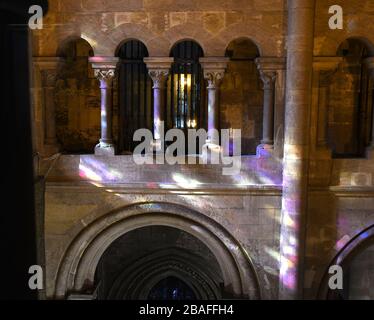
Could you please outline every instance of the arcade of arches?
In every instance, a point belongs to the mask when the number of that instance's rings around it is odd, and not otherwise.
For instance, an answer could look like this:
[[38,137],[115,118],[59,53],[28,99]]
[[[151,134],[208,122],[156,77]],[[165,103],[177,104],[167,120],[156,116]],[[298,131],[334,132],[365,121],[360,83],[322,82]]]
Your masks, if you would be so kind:
[[[231,1],[189,1],[182,5],[176,1],[103,1],[90,8],[89,1],[51,0],[44,29],[32,31],[33,51],[33,84],[32,88],[35,162],[37,166],[38,226],[41,231],[40,260],[46,271],[46,287],[40,297],[44,299],[143,299],[158,300],[207,299],[374,299],[373,249],[374,207],[374,27],[370,22],[374,14],[370,1],[340,1],[356,19],[353,33],[349,28],[333,31],[328,28],[328,0]],[[222,176],[222,165],[136,165],[132,156],[135,146],[133,136],[136,129],[149,128],[159,140],[161,120],[165,122],[165,129],[241,129],[241,172],[231,176]],[[326,279],[328,266],[341,263],[345,271],[345,290],[335,293],[328,291]],[[199,157],[203,150],[196,149],[189,157]]]

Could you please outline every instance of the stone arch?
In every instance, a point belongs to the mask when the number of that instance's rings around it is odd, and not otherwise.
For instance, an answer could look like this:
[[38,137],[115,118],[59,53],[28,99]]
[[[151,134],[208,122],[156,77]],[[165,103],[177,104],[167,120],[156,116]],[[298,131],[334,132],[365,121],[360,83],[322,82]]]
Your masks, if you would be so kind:
[[110,51],[110,55],[115,55],[118,49],[126,42],[130,40],[136,40],[142,42],[147,48],[150,56],[152,56],[154,47],[152,44],[150,47],[149,43],[152,39],[157,37],[153,31],[146,27],[138,24],[126,23],[120,25],[116,28],[112,30],[108,37],[111,41],[107,50]]
[[173,27],[164,32],[164,38],[169,42],[168,50],[165,56],[169,56],[169,53],[175,45],[181,42],[186,41],[193,41],[199,44],[203,50],[205,56],[208,56],[210,48],[209,43],[209,39],[211,38],[210,34],[206,31],[202,32],[198,26],[191,24],[187,23]]
[[171,45],[169,51],[169,57],[171,54],[173,49],[179,44],[185,41],[191,41],[197,44],[198,45],[199,45],[203,52],[203,56],[205,56],[205,53],[204,48],[199,42],[194,39],[190,38],[182,38]]
[[93,286],[96,268],[101,256],[114,240],[130,231],[151,225],[157,225],[177,228],[191,234],[204,243],[209,248],[216,258],[221,270],[225,285],[225,291],[231,292],[233,296],[240,298],[260,299],[261,295],[259,282],[256,270],[249,255],[239,242],[222,226],[212,219],[196,211],[177,204],[153,202],[154,203],[141,203],[128,206],[114,211],[98,219],[84,229],[72,242],[66,252],[59,267],[56,282],[55,299],[65,299],[69,293],[80,293],[88,287]]
[[346,34],[336,35],[334,33],[334,37],[328,37],[318,46],[314,46],[317,48],[314,53],[315,56],[336,56],[339,48],[344,41],[349,40],[355,40],[359,41],[364,44],[367,48],[370,56],[374,56],[374,46],[372,42],[368,38],[361,35],[352,35],[348,37]]
[[136,38],[135,38],[131,37],[133,38],[128,38],[124,40],[119,43],[115,50],[114,54],[117,58],[118,54],[119,51],[123,45],[130,41],[135,41],[139,42],[143,45],[144,45],[147,50],[148,55],[149,55],[149,51],[147,45],[142,41]]
[[226,54],[226,53],[231,44],[232,44],[237,41],[244,40],[242,41],[246,41],[254,45],[256,48],[259,56],[261,56],[261,53],[262,51],[258,43],[251,38],[246,36],[240,36],[242,37],[238,37],[231,39],[231,41],[227,43],[227,45],[225,49],[225,56]]
[[92,55],[94,55],[94,48],[92,43],[86,39],[83,38],[79,35],[71,35],[65,38],[60,41],[59,42],[56,52],[56,56],[59,57],[63,57],[65,56],[65,52],[64,52],[69,44],[79,41],[84,41],[91,47],[92,51]]
[[367,242],[374,240],[374,224],[360,232],[349,241],[345,245],[333,258],[324,272],[317,294],[317,299],[326,299],[328,292],[328,286],[329,274],[328,272],[331,266],[336,265],[342,266],[360,252]]
[[154,253],[150,256],[142,258],[137,261],[119,275],[115,281],[108,295],[108,299],[135,299],[146,300],[152,288],[160,281],[170,276],[173,276],[180,279],[186,283],[192,283],[191,287],[199,300],[209,300],[222,298],[220,293],[219,280],[207,267],[200,264],[194,257],[179,250],[164,250],[166,249]]
[[244,38],[249,40],[254,43],[257,47],[259,51],[260,56],[265,56],[274,57],[283,56],[285,52],[284,51],[283,39],[279,38],[283,41],[277,41],[277,44],[268,41],[269,38],[274,37],[274,33],[271,29],[267,30],[262,24],[262,26],[254,24],[249,25],[245,24],[237,24],[224,29],[221,33],[217,35],[214,39],[219,41],[224,44],[221,49],[220,55],[224,55],[226,49],[231,42],[236,39]]

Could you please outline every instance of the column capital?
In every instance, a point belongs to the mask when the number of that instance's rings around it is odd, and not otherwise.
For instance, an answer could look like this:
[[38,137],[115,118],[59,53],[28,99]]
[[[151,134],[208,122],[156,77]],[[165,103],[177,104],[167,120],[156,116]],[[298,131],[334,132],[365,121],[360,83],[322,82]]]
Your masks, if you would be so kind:
[[331,79],[337,71],[339,66],[343,61],[343,57],[314,57],[313,64],[313,69],[314,71],[319,73],[319,84],[323,87],[327,87],[331,83]]
[[111,83],[115,75],[115,72],[119,61],[118,57],[95,56],[89,58],[89,61],[92,65],[93,70],[94,68],[94,74],[97,79],[101,82],[101,88],[104,88]]
[[54,87],[56,79],[57,73],[57,69],[60,64],[64,62],[64,59],[59,57],[33,57],[32,60],[34,69],[35,68],[40,72],[41,78],[41,83],[43,87],[50,88]]
[[221,83],[223,79],[225,71],[226,71],[228,63],[230,59],[226,57],[204,57],[206,58],[201,58],[199,59],[200,63],[202,66],[204,74],[204,78],[208,81],[208,88],[210,89],[214,89],[220,86]]
[[267,90],[272,89],[274,84],[276,80],[277,74],[280,70],[285,70],[286,68],[286,58],[280,57],[260,57],[255,60],[255,63],[259,71],[261,80],[262,80],[264,85],[264,89]]
[[149,74],[153,82],[153,88],[156,89],[161,89],[165,87],[165,83],[169,74],[171,66],[174,62],[174,58],[170,57],[146,57],[145,59],[144,57],[144,62],[147,66]]
[[369,73],[372,79],[373,77],[374,79],[374,57],[371,57],[367,58],[363,61],[365,66],[369,71]]

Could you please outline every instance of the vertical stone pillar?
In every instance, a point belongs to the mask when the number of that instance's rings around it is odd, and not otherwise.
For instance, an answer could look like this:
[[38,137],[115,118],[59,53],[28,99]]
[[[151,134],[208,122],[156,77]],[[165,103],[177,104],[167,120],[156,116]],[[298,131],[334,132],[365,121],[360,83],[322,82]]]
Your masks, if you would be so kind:
[[[35,105],[36,111],[36,121],[42,128],[35,128],[39,134],[42,132],[42,139],[43,143],[42,152],[46,156],[58,153],[59,149],[56,133],[55,104],[54,93],[58,66],[62,63],[63,59],[56,57],[35,57],[33,60],[34,66],[39,72],[40,85],[36,84],[34,89],[40,88],[41,92],[41,101],[42,107]],[[42,116],[42,125],[38,118]]]
[[95,155],[104,155],[111,156],[115,155],[115,147],[113,142],[112,131],[112,84],[116,69],[119,59],[115,57],[92,57],[88,59],[91,63],[94,70],[95,76],[100,82],[101,96],[101,138],[99,144],[95,148]]
[[327,119],[328,111],[328,90],[331,83],[331,78],[336,72],[340,63],[344,60],[340,57],[315,57],[313,64],[313,95],[312,102],[311,125],[311,147],[315,154],[321,157],[324,153],[329,158],[331,158],[331,152],[328,148],[327,143],[327,133],[328,117]]
[[261,143],[261,147],[265,149],[273,149],[274,145],[274,129],[275,125],[274,121],[275,109],[276,87],[276,82],[279,72],[285,68],[285,62],[283,58],[269,57],[262,57],[264,58],[259,58],[255,61],[260,74],[261,79],[264,85],[264,96],[263,119],[263,135]]
[[371,97],[371,99],[369,99],[369,103],[371,103],[373,108],[372,113],[372,123],[371,121],[372,129],[372,134],[370,146],[369,146],[367,151],[368,155],[370,158],[374,158],[374,100],[374,94],[373,96],[374,90],[374,57],[370,57],[366,59],[365,58],[364,64],[368,71],[369,81],[369,85],[368,87],[371,92],[369,93],[369,97]]
[[164,111],[165,103],[165,89],[166,81],[168,77],[172,63],[174,62],[174,58],[166,57],[149,57],[144,59],[145,64],[146,63],[150,76],[153,82],[153,91],[154,103],[153,108],[154,138],[157,142],[161,139],[163,135],[161,124],[165,119]]
[[208,122],[207,126],[208,130],[208,143],[214,145],[219,145],[219,137],[212,133],[216,130],[219,130],[219,114],[220,110],[219,99],[219,94],[220,86],[222,82],[229,60],[229,58],[223,57],[208,57],[206,58],[200,58],[200,62],[202,66],[204,73],[204,78],[207,80],[208,84],[207,88],[208,92]]
[[283,178],[283,185],[280,252],[281,250],[279,295],[280,299],[297,299],[303,297],[303,284],[304,276],[303,267],[305,251],[306,221],[307,204],[309,147],[309,135],[312,74],[314,30],[315,0],[288,0],[288,37],[286,97],[285,142]]

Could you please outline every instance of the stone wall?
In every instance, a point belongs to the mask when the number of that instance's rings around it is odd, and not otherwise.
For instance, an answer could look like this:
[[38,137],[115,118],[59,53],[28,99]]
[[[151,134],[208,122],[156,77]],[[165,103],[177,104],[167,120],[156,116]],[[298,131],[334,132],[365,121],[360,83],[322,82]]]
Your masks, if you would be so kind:
[[[63,156],[55,164],[48,175],[45,205],[46,271],[47,283],[47,297],[52,298],[54,294],[56,274],[68,247],[79,233],[91,223],[117,209],[138,203],[156,202],[181,204],[213,219],[226,228],[247,251],[255,267],[259,277],[263,298],[277,298],[279,266],[279,228],[281,200],[279,189],[279,171],[273,171],[277,165],[271,161],[260,161],[254,158],[244,162],[245,169],[242,176],[244,180],[236,180],[229,176],[220,182],[218,178],[223,179],[220,169],[208,166],[187,166],[144,166],[140,168],[132,163],[131,157],[117,156],[109,162],[103,162],[103,157],[87,156]],[[90,178],[82,174],[83,169],[90,173]],[[106,176],[103,172],[111,172],[113,178]],[[273,180],[265,177],[273,175]],[[100,171],[102,179],[98,179]]]

